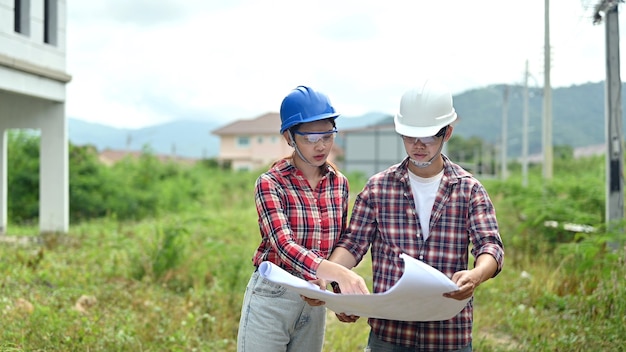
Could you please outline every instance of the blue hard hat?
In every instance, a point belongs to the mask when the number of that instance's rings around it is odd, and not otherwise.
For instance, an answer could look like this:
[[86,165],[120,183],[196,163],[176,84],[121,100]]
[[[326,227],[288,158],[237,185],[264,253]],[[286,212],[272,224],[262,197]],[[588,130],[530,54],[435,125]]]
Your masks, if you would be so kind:
[[339,115],[332,106],[329,99],[325,94],[318,92],[307,86],[299,86],[293,90],[283,99],[280,110],[281,126],[280,132],[281,134],[286,130],[298,124],[331,118],[335,118]]

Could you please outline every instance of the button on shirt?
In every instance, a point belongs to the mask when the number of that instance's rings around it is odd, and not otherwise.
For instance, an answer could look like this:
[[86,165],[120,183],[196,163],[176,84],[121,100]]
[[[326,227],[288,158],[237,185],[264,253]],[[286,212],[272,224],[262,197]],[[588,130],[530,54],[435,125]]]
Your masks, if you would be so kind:
[[[471,252],[475,258],[486,253],[493,256],[499,265],[496,274],[502,269],[504,252],[493,205],[486,191],[477,179],[444,156],[444,173],[437,192],[430,219],[430,235],[426,241],[422,235],[408,176],[408,158],[401,163],[373,176],[356,198],[348,230],[336,246],[349,250],[359,262],[371,246],[374,293],[384,292],[391,288],[401,277],[404,267],[400,254],[405,253],[434,267],[450,278],[455,272],[467,269],[469,244],[473,244]],[[418,322],[395,321],[369,318],[373,332],[381,339],[394,344],[413,347],[420,351],[438,351],[459,349],[471,342],[473,306],[473,298],[458,315],[448,321]]]
[[327,258],[339,238],[346,229],[349,191],[348,180],[344,175],[328,166],[318,185],[310,185],[303,173],[284,158],[258,178],[255,185],[255,201],[259,217],[258,221],[262,240],[253,258],[253,263],[256,267],[264,261],[269,261],[293,274],[306,279],[315,279],[320,257]]

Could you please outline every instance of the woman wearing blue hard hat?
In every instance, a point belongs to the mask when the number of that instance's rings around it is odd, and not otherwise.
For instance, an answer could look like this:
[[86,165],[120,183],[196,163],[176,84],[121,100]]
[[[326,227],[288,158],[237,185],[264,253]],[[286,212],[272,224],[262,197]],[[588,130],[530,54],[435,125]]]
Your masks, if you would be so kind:
[[[349,194],[348,180],[328,159],[337,132],[335,120],[339,115],[332,106],[327,96],[306,86],[298,86],[283,99],[280,110],[281,123],[280,132],[288,144],[294,148],[293,154],[276,162],[256,180],[255,196],[261,240],[252,260],[256,268],[264,261],[271,262],[294,275],[307,280],[315,280],[322,288],[326,282],[336,281],[345,293],[369,293],[363,278],[343,266],[326,260],[347,225]],[[312,306],[296,293],[262,278],[255,269],[247,286],[242,307],[238,336],[238,351],[270,352],[285,351],[321,351],[324,337],[326,310],[323,306]]]

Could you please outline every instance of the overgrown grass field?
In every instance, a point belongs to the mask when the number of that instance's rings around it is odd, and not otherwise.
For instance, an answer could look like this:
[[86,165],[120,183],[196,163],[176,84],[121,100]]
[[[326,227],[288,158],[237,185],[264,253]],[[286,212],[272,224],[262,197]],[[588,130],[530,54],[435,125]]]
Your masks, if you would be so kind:
[[[256,211],[253,202],[253,185],[258,173],[234,173],[208,167],[194,170],[195,195],[176,210],[134,220],[110,214],[99,219],[73,223],[67,235],[47,235],[29,244],[0,243],[0,351],[234,351],[242,297],[252,269],[250,260],[259,240]],[[626,347],[626,258],[623,252],[623,232],[604,228],[604,200],[602,158],[556,166],[555,180],[545,183],[534,169],[528,188],[523,188],[518,175],[506,181],[483,180],[495,203],[506,251],[504,271],[478,288],[475,297],[474,351],[624,351]],[[355,324],[340,324],[329,311],[324,352],[363,351],[369,330],[364,317]],[[596,227],[596,232],[586,234],[543,226],[546,220],[587,224]],[[38,235],[36,227],[10,223],[8,235],[34,238]],[[354,195],[363,186],[364,178],[349,174]],[[371,281],[369,258],[355,269]],[[177,186],[169,185],[168,195],[174,194]]]

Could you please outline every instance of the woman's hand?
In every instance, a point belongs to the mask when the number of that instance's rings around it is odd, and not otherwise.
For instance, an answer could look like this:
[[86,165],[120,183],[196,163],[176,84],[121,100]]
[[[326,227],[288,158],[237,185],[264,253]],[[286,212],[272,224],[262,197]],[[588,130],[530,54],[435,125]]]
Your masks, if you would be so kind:
[[[325,305],[325,301],[324,301],[317,299],[310,298],[302,295],[300,295],[302,299],[310,305],[313,306],[320,306]],[[326,281],[318,278],[319,279],[312,280],[308,282],[315,284],[322,290],[326,290]]]

